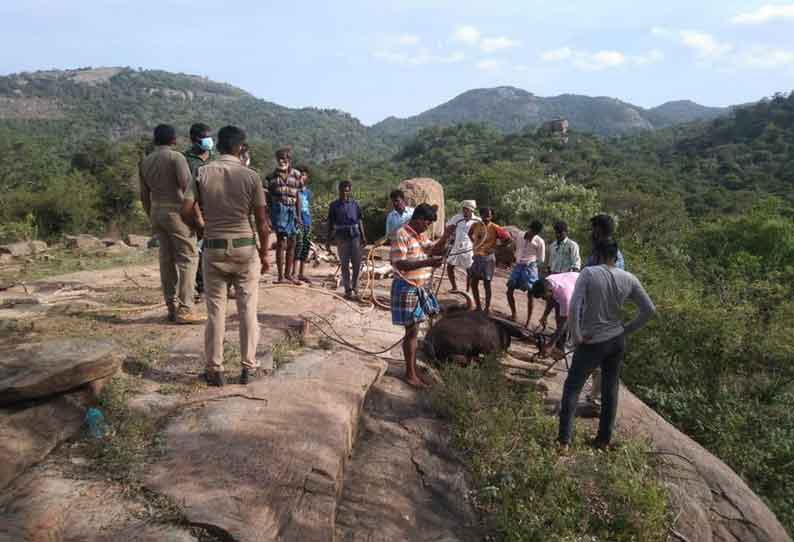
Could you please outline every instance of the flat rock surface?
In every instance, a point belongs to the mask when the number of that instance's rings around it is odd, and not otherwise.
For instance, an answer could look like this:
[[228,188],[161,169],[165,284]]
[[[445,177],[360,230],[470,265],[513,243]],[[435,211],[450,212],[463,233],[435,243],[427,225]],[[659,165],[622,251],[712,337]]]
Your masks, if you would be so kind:
[[180,505],[189,522],[208,527],[234,540],[247,541],[293,540],[297,541],[332,540],[337,496],[341,490],[344,463],[351,452],[359,415],[367,390],[383,371],[383,364],[348,353],[341,354],[323,351],[310,351],[296,359],[291,366],[293,370],[249,384],[245,389],[252,397],[227,397],[196,404],[186,409],[169,423],[164,432],[165,455],[148,469],[145,483],[149,489],[167,495]]
[[443,424],[432,418],[432,412],[424,397],[401,380],[403,365],[395,363],[373,388],[366,402],[360,437],[347,472],[344,489],[337,514],[335,540],[342,542],[433,541],[482,541],[482,533],[478,533],[476,516],[466,501],[467,487],[464,468],[449,452],[447,431]]
[[24,344],[12,349],[0,350],[0,404],[6,405],[23,400],[48,396],[69,390],[91,381],[111,375],[119,368],[120,360],[112,341],[68,339],[53,340],[35,344]]
[[131,501],[124,497],[121,488],[102,480],[78,480],[64,473],[58,465],[49,462],[29,470],[0,494],[0,542],[195,542],[196,538],[182,528],[142,519],[147,513],[147,508],[141,503]]
[[16,408],[0,409],[0,490],[7,485],[27,468],[39,462],[63,441],[76,435],[82,426],[85,409],[80,391],[50,400]]

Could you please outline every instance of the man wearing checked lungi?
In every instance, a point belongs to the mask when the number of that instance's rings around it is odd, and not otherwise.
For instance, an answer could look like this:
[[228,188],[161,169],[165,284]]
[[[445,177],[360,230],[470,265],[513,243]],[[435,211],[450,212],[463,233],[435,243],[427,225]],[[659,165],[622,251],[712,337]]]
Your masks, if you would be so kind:
[[444,264],[443,254],[450,236],[455,230],[454,226],[448,226],[440,239],[434,243],[424,234],[437,218],[436,208],[427,204],[419,204],[414,211],[411,220],[396,231],[391,242],[390,258],[395,274],[391,290],[391,310],[393,324],[405,327],[405,336],[403,342],[403,349],[406,366],[405,380],[409,385],[419,388],[427,387],[431,384],[419,377],[416,366],[419,324],[439,312],[439,306],[431,290],[431,280],[434,269]]

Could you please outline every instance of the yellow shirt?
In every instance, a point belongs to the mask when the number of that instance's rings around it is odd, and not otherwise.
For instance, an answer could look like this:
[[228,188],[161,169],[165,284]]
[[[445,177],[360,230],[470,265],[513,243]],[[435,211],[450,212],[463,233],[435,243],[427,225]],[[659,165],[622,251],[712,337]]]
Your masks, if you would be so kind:
[[492,222],[487,225],[481,222],[471,225],[471,235],[473,239],[474,251],[474,256],[488,256],[494,253],[498,239],[497,235],[497,231],[500,227],[496,224]]

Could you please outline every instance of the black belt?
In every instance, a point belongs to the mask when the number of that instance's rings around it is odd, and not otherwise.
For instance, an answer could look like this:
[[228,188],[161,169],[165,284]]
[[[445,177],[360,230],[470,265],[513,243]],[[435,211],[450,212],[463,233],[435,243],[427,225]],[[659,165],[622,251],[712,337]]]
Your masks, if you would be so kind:
[[204,240],[204,248],[215,249],[227,249],[230,243],[232,248],[237,248],[256,245],[256,240],[252,238],[241,238],[237,239],[208,239]]

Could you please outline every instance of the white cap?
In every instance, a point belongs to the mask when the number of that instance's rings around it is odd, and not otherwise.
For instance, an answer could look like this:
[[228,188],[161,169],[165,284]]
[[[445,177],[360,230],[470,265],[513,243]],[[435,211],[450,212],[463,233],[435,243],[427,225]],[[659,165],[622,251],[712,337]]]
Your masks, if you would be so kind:
[[476,209],[476,201],[474,200],[463,200],[461,203],[462,208],[471,209],[469,210],[475,211]]

